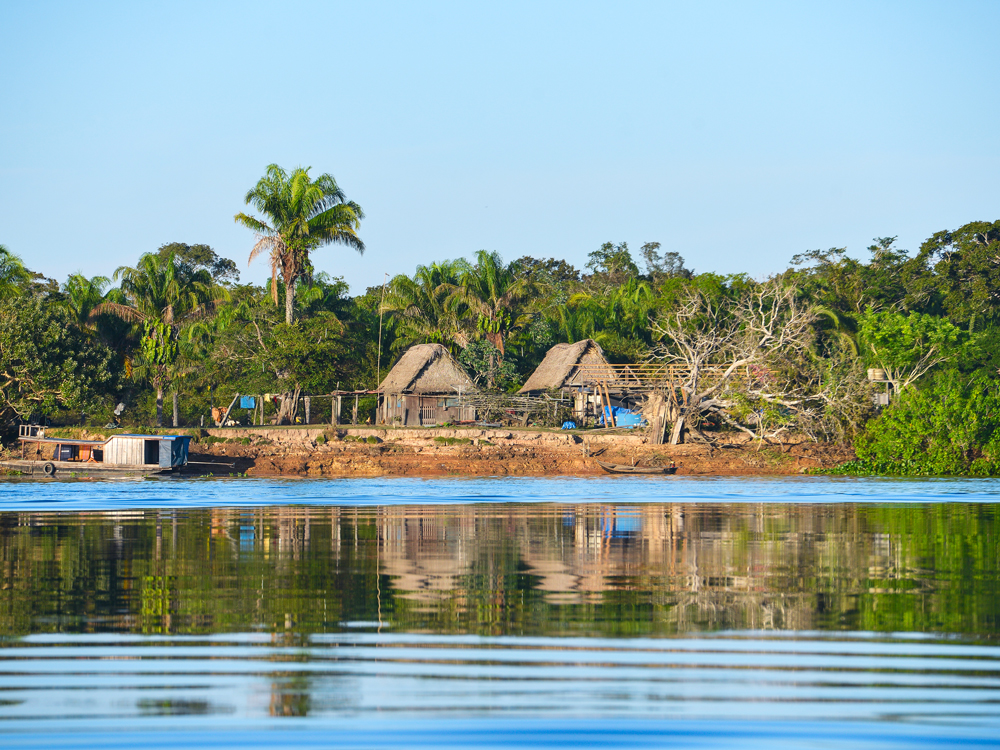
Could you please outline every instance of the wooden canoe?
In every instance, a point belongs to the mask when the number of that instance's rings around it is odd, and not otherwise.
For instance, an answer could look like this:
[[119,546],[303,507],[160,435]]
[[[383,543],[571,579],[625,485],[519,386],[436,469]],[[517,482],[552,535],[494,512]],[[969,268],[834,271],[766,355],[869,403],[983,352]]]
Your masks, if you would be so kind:
[[597,461],[598,465],[607,472],[613,474],[654,475],[670,475],[675,473],[678,467],[674,466],[665,467],[637,466],[613,464],[601,461]]

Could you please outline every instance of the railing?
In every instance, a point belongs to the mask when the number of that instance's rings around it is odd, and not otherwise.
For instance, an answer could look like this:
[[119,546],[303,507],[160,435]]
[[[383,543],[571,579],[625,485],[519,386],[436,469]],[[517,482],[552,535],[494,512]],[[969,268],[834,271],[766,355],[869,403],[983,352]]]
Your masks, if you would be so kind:
[[[582,364],[577,366],[577,380],[588,386],[603,386],[615,390],[644,390],[648,389],[677,387],[690,378],[691,369],[688,365],[672,364],[645,364]],[[706,385],[721,377],[730,365],[709,364],[701,367],[700,381]],[[756,378],[767,371],[751,366],[743,366],[738,369],[739,374],[747,378]]]

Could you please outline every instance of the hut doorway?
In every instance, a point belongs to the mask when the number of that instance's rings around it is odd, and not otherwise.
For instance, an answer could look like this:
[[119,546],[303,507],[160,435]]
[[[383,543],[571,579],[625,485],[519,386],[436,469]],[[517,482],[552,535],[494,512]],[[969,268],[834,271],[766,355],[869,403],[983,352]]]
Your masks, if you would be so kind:
[[159,464],[159,440],[144,440],[144,455],[143,464]]

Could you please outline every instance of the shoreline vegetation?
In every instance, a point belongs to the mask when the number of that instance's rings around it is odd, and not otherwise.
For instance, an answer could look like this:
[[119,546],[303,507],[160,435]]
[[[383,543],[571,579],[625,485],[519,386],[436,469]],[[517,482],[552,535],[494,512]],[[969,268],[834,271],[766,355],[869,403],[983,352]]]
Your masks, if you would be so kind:
[[[477,473],[481,464],[508,462],[507,473],[591,473],[588,446],[605,441],[609,459],[638,460],[684,456],[689,471],[712,473],[823,471],[867,475],[1000,476],[1000,221],[978,221],[932,235],[913,253],[897,247],[895,237],[876,238],[863,261],[840,248],[806,251],[792,258],[786,270],[762,281],[740,274],[697,273],[679,252],[648,241],[635,254],[626,242],[606,242],[590,253],[584,270],[562,259],[524,256],[508,262],[496,251],[479,250],[471,259],[427,259],[414,270],[352,296],[345,281],[315,268],[327,245],[363,252],[362,210],[329,175],[271,165],[242,200],[254,214],[238,212],[234,220],[248,229],[246,255],[267,258],[272,274],[265,286],[240,283],[237,263],[203,244],[168,243],[104,277],[72,274],[62,281],[36,274],[22,261],[32,248],[0,248],[0,438],[11,449],[19,422],[99,430],[112,423],[137,432],[152,424],[199,431],[196,447],[207,455],[244,448],[255,472],[311,473],[313,457],[299,466],[284,441],[260,436],[297,420],[299,396],[357,391],[330,420],[352,428],[322,429],[295,449],[326,460],[325,472],[431,473],[433,461]],[[411,433],[372,425],[375,443],[350,441],[376,419],[376,389],[407,349],[416,344],[440,344],[465,368],[478,393],[500,399],[522,387],[553,346],[590,339],[612,365],[675,365],[682,376],[655,392],[661,433],[600,430],[558,432],[567,411],[556,408],[517,422],[501,411],[487,419],[517,439],[439,429],[419,445]],[[214,408],[225,408],[234,393],[274,395],[272,422],[252,433],[202,431]],[[767,456],[795,458],[794,463],[750,466]],[[233,421],[249,425],[250,412],[237,410]]]

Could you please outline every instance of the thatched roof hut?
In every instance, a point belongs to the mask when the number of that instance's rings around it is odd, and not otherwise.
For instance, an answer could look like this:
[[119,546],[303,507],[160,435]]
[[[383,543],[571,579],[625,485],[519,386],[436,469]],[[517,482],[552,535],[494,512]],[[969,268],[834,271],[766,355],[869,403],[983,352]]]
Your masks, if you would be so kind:
[[477,390],[467,374],[444,346],[437,344],[421,344],[410,347],[391,370],[380,386],[381,395],[377,415],[379,423],[406,426],[423,426],[476,420],[475,408],[465,403],[461,397]]
[[445,347],[439,344],[419,344],[410,347],[391,370],[381,384],[379,389],[386,394],[457,394],[459,389],[464,393],[475,391],[475,386],[467,374]]
[[[545,391],[563,389],[585,384],[593,379],[594,373],[591,369],[585,378],[580,369],[579,365],[602,366],[609,365],[600,346],[593,339],[586,339],[572,344],[558,344],[552,347],[536,370],[535,370],[518,393],[524,394],[539,393]],[[607,378],[613,378],[613,373],[609,366]]]

